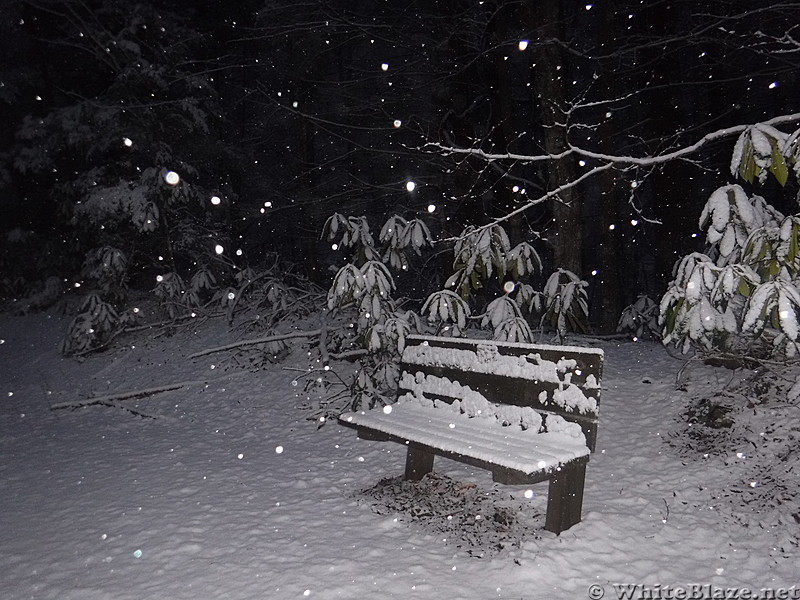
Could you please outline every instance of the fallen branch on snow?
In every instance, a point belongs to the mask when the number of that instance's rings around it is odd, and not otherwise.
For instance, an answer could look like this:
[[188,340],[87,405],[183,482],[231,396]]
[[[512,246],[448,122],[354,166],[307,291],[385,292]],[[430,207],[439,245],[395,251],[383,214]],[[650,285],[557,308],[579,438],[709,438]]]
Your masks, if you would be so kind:
[[51,405],[51,410],[56,410],[70,408],[79,408],[98,404],[103,405],[116,406],[116,401],[147,396],[156,394],[181,388],[196,382],[182,382],[167,385],[113,394],[80,400],[63,402]]
[[286,334],[279,334],[251,340],[245,340],[221,346],[200,351],[190,355],[188,358],[191,359],[215,353],[252,345],[267,343],[295,338],[313,338],[322,335],[322,329],[317,329],[308,331],[298,331]]
[[[57,403],[50,406],[50,410],[72,409],[95,405],[111,406],[124,409],[139,414],[134,410],[116,403],[121,400],[144,397],[195,385],[208,385],[241,376],[249,375],[250,371],[236,371],[214,379],[203,379],[178,382],[155,387],[116,393],[79,400]],[[145,414],[139,416],[151,416]]]

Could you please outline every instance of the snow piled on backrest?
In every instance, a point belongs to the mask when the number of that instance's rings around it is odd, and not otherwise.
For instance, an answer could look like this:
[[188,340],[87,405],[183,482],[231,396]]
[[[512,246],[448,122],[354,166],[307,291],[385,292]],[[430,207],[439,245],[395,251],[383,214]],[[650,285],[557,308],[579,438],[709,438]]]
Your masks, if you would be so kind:
[[[591,397],[587,397],[582,388],[571,383],[573,373],[578,371],[577,360],[561,358],[557,363],[542,358],[537,352],[519,356],[501,355],[496,344],[477,344],[476,350],[437,347],[424,342],[419,345],[407,346],[403,354],[403,362],[412,365],[439,367],[534,381],[542,381],[556,384],[557,388],[553,393],[552,403],[566,411],[584,414],[597,412],[597,400]],[[586,377],[585,389],[599,389],[596,377],[591,374]],[[538,400],[543,404],[547,404],[547,393],[541,392]],[[452,384],[461,385],[456,382],[447,381]]]
[[542,360],[540,354],[531,354],[523,356],[507,356],[499,354],[497,346],[493,344],[479,344],[476,351],[436,347],[424,343],[416,346],[407,346],[403,354],[403,362],[410,364],[452,368],[467,371],[533,380],[538,380],[558,383],[562,381],[558,376],[556,363]]
[[565,359],[561,358],[556,365],[558,373],[565,373],[577,369],[577,361],[573,359]]
[[570,438],[585,440],[585,437],[582,428],[576,423],[570,422],[566,420],[558,415],[548,415],[546,424],[548,433],[559,433]]
[[554,390],[553,395],[553,402],[568,412],[577,412],[583,414],[589,412],[593,413],[597,411],[597,403],[595,399],[587,396],[583,393],[581,389],[574,385],[568,385],[567,388]]
[[[398,402],[410,401],[419,403],[423,406],[441,408],[474,417],[493,419],[504,425],[515,425],[538,434],[542,424],[542,416],[534,408],[509,405],[500,405],[491,402],[478,392],[457,382],[444,377],[423,374],[419,372],[414,375],[407,372],[401,376],[400,387],[410,391],[399,397]],[[443,400],[426,398],[426,393],[455,399],[451,404]]]

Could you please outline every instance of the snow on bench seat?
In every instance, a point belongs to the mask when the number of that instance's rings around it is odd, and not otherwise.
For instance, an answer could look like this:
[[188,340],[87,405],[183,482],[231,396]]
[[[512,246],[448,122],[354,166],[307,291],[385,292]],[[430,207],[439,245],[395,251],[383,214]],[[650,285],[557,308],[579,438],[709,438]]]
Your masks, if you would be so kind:
[[503,427],[489,419],[477,417],[473,418],[446,410],[433,410],[412,402],[404,402],[385,407],[385,411],[376,410],[342,415],[341,420],[356,427],[366,427],[395,437],[413,441],[437,450],[472,458],[526,474],[553,470],[574,459],[589,455],[589,450],[583,438],[575,438],[562,433],[538,433],[511,426]]

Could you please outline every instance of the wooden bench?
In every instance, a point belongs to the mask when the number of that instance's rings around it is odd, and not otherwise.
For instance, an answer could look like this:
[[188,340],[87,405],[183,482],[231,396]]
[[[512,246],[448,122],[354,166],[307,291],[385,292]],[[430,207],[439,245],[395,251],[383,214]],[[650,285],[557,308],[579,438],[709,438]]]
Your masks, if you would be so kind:
[[402,443],[408,446],[405,479],[418,480],[433,469],[434,456],[439,455],[491,471],[495,482],[507,484],[529,484],[550,480],[545,528],[557,534],[580,522],[586,465],[597,439],[597,416],[604,354],[600,349],[560,346],[537,345],[415,335],[409,337],[402,357],[398,399],[395,404],[360,412],[343,414],[338,418],[342,424],[357,429],[359,438]]

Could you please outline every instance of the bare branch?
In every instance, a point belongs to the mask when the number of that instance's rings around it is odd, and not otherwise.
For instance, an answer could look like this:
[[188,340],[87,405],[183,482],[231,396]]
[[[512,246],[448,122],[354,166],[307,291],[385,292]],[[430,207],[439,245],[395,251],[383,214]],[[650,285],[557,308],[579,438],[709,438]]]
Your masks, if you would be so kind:
[[[484,230],[497,224],[508,220],[552,198],[556,197],[561,193],[568,189],[575,187],[587,179],[599,173],[614,167],[614,163],[606,163],[591,169],[572,181],[566,183],[530,201],[524,205],[474,230],[470,231],[470,234],[474,234]],[[464,236],[456,236],[443,239],[437,243],[446,242],[452,242],[460,239]]]
[[[711,142],[740,134],[753,125],[739,125],[718,130],[707,134],[692,144],[668,153],[647,157],[618,156],[594,152],[577,147],[570,146],[574,153],[587,157],[611,163],[641,166],[653,166],[686,157],[698,151]],[[776,125],[796,122],[800,121],[800,113],[782,115],[763,122],[768,125]]]
[[[429,143],[424,147],[431,148],[436,148],[445,155],[452,155],[456,154],[476,156],[490,162],[500,160],[511,160],[528,163],[559,160],[573,154],[595,159],[617,165],[632,165],[644,167],[649,167],[684,158],[699,151],[703,147],[714,141],[738,135],[753,125],[749,124],[720,129],[705,135],[695,142],[689,145],[670,152],[653,156],[639,157],[609,154],[596,152],[571,144],[568,150],[559,153],[551,154],[528,155],[513,153],[490,153],[478,148],[462,148],[445,146],[439,143]],[[800,112],[786,115],[781,115],[762,122],[768,125],[776,125],[800,122]]]
[[488,161],[507,160],[511,160],[528,163],[549,161],[564,158],[573,153],[573,149],[568,149],[563,152],[555,154],[528,155],[512,153],[490,153],[478,148],[460,148],[452,146],[446,146],[437,142],[431,142],[422,147],[423,150],[430,148],[437,148],[444,155],[473,155]]

